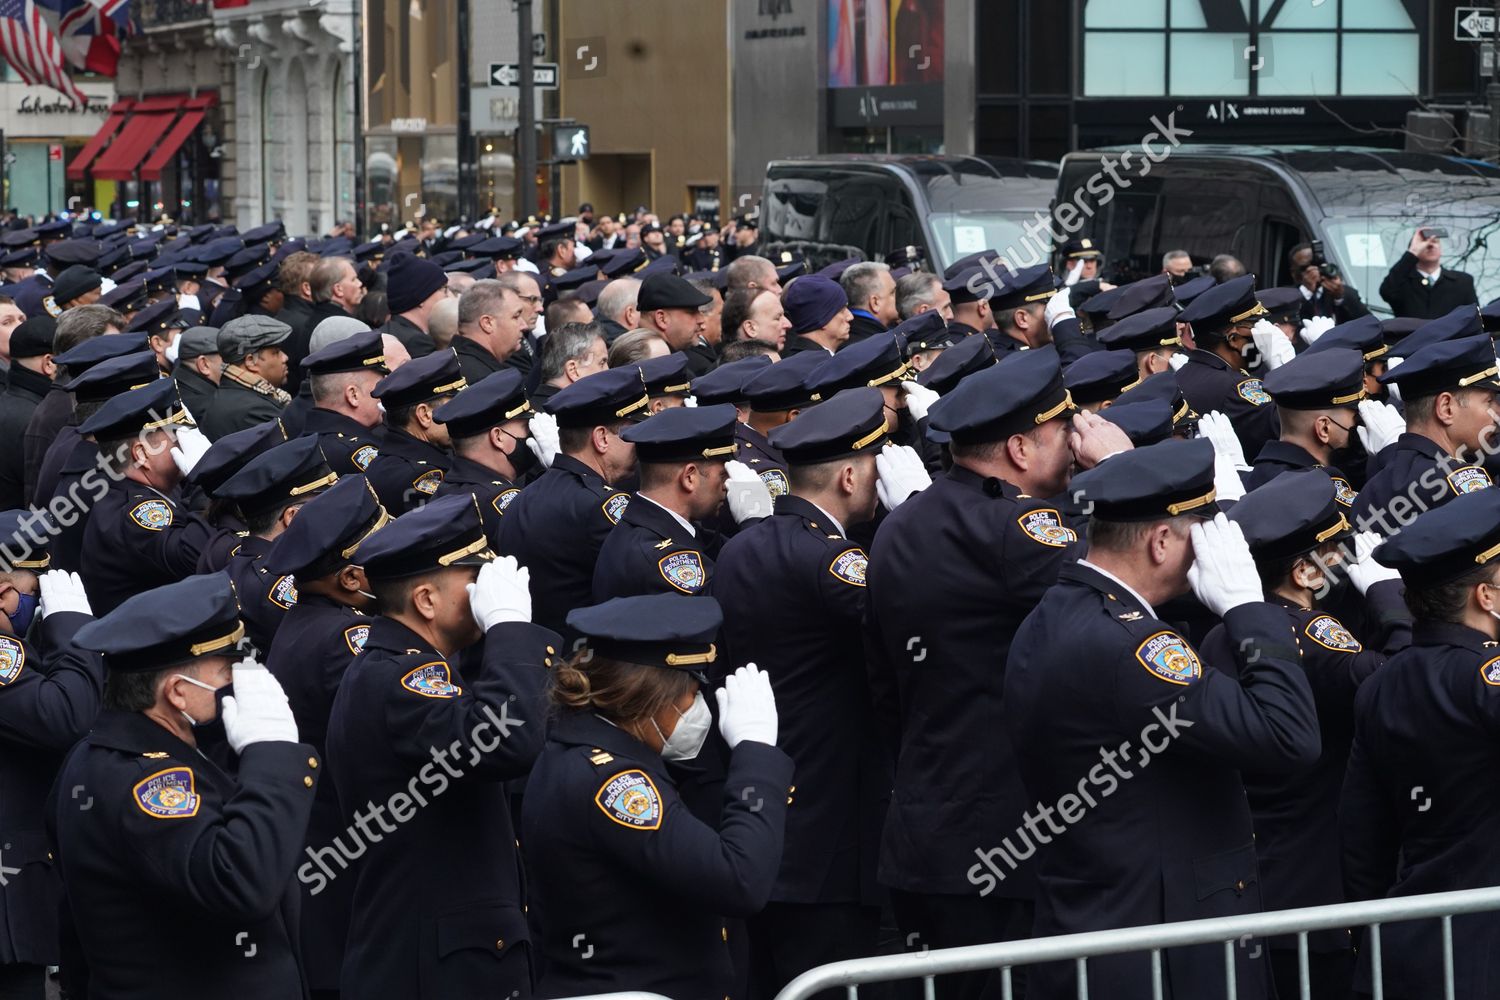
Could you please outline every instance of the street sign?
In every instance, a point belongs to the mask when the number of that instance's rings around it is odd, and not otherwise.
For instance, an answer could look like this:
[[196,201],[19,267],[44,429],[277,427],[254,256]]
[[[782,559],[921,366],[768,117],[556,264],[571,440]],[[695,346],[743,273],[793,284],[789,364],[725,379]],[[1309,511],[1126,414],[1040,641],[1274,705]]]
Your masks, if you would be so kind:
[[588,125],[559,125],[553,129],[553,159],[561,161],[571,161],[587,159],[590,153],[590,130]]
[[[520,69],[517,63],[490,63],[489,86],[518,87],[520,79]],[[533,86],[542,89],[558,89],[558,63],[535,63],[533,67]]]
[[1458,7],[1454,14],[1454,37],[1456,41],[1477,42],[1493,39],[1496,31],[1495,16],[1495,9],[1491,7]]

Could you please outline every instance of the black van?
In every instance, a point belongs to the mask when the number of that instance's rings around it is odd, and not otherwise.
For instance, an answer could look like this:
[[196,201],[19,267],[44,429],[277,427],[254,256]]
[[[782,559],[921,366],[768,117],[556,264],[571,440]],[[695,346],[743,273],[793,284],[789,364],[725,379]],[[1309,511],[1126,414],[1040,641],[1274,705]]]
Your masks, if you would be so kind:
[[914,244],[924,250],[931,269],[939,272],[955,259],[989,248],[1004,246],[1019,238],[1022,225],[1044,215],[1057,183],[1058,165],[1039,161],[935,155],[876,155],[847,154],[776,160],[768,164],[759,222],[763,253],[774,254],[787,250],[802,254],[813,269],[851,257],[878,260],[895,248]]
[[1287,260],[1290,248],[1303,241],[1322,240],[1324,252],[1375,311],[1389,312],[1377,294],[1381,281],[1420,225],[1447,228],[1442,265],[1473,275],[1481,304],[1500,295],[1500,168],[1487,163],[1442,155],[1347,147],[1269,149],[1244,146],[1179,146],[1161,161],[1114,171],[1126,183],[1097,178],[1106,159],[1117,162],[1125,147],[1069,153],[1063,159],[1052,212],[1070,201],[1084,217],[1076,233],[1092,237],[1105,253],[1106,274],[1123,281],[1159,272],[1164,252],[1185,249],[1196,265],[1205,265],[1218,253],[1232,253],[1267,286],[1291,284]]

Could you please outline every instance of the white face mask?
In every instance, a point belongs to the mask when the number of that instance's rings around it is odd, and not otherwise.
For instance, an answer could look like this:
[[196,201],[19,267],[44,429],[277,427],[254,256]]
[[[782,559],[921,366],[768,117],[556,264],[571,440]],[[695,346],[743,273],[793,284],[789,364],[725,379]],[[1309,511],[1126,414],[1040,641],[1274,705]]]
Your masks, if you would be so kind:
[[665,737],[653,719],[652,724],[657,730],[658,735],[663,737],[664,745],[660,753],[663,760],[688,760],[696,758],[703,748],[712,726],[712,716],[703,694],[700,690],[695,695],[693,704],[686,713],[679,711],[680,718],[670,737]]

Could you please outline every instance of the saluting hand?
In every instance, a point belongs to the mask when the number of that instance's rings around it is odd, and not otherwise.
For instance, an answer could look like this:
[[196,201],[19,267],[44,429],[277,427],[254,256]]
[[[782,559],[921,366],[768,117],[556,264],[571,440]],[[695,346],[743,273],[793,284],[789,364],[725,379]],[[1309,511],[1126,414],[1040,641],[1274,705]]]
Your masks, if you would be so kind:
[[720,711],[720,731],[730,750],[746,740],[776,746],[779,722],[773,689],[768,675],[760,671],[754,663],[749,663],[728,676],[723,687],[716,690],[715,695]]
[[1074,417],[1072,423],[1073,429],[1069,435],[1069,444],[1079,468],[1091,469],[1109,457],[1134,447],[1124,429],[1094,413],[1079,411]]

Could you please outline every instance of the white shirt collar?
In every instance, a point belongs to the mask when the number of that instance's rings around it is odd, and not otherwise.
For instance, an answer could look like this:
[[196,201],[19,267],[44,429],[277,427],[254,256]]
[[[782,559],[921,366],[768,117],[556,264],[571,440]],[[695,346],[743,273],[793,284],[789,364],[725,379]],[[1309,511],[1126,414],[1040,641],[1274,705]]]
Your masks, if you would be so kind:
[[1314,291],[1308,288],[1304,285],[1299,284],[1298,288],[1305,301],[1311,301],[1314,297]]
[[646,500],[666,512],[684,528],[688,533],[690,537],[696,537],[695,529],[689,521],[676,512],[671,510],[648,496],[644,494],[638,494],[642,499]]
[[1424,270],[1419,266],[1417,270],[1421,274],[1428,279],[1431,283],[1435,284],[1443,271],[1439,265],[1431,272]]
[[825,517],[829,520],[841,536],[848,538],[844,528],[837,518],[830,514],[820,506],[810,501],[807,501],[813,506]]
[[1144,599],[1141,595],[1126,583],[1113,574],[1106,571],[1085,559],[1079,559],[1079,564],[1089,568],[1117,584],[1122,588],[1144,607],[1147,613],[1153,618],[1157,617],[1151,604]]

